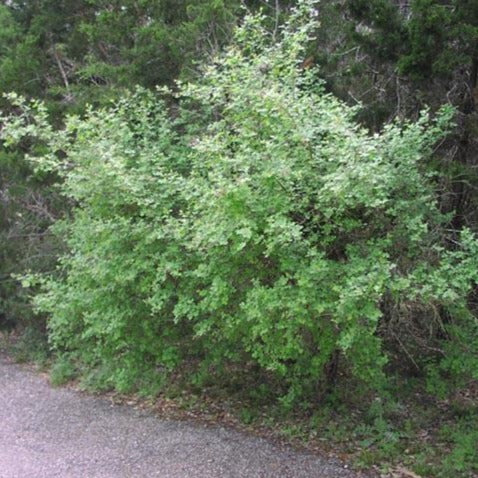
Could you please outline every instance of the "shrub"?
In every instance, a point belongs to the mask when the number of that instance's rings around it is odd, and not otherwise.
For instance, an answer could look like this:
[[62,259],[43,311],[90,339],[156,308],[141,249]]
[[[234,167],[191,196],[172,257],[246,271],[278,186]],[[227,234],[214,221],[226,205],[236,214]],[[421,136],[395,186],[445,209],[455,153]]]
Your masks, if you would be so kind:
[[[425,112],[417,123],[389,124],[381,134],[371,135],[354,121],[355,111],[324,91],[314,71],[300,68],[304,50],[316,25],[309,2],[303,2],[282,31],[282,41],[274,43],[263,27],[261,16],[248,16],[236,33],[233,45],[204,71],[203,79],[194,84],[181,85],[175,94],[163,90],[161,96],[139,90],[111,107],[69,119],[61,132],[50,129],[43,106],[15,100],[23,109],[23,115],[10,120],[2,133],[5,140],[32,134],[49,152],[31,158],[39,168],[53,169],[63,177],[62,193],[76,204],[70,217],[56,224],[54,232],[66,238],[70,252],[62,257],[56,274],[45,277],[43,292],[35,297],[38,309],[49,314],[50,341],[54,349],[93,368],[108,363],[112,382],[121,385],[156,367],[173,369],[186,359],[208,365],[253,364],[279,378],[287,386],[283,404],[292,404],[298,397],[320,395],[334,384],[339,358],[343,368],[374,390],[386,384],[385,366],[394,342],[412,362],[439,373],[458,370],[464,377],[477,372],[477,344],[470,339],[477,322],[467,310],[467,296],[476,279],[478,243],[468,230],[451,234],[447,229],[447,218],[437,207],[435,179],[426,162],[436,141],[444,135],[453,112],[446,108],[432,121]],[[168,112],[168,95],[181,104],[181,113],[174,120]],[[409,332],[414,329],[431,331],[427,348]]]

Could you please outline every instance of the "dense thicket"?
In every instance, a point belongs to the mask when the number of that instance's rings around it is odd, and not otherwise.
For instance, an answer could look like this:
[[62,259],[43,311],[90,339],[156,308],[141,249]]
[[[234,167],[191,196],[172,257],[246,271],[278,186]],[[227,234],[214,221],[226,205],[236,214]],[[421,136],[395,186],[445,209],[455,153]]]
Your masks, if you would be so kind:
[[[286,386],[284,400],[291,404],[298,398],[320,396],[336,377],[337,361],[344,360],[344,369],[374,389],[385,386],[384,365],[392,358],[388,344],[395,337],[417,368],[429,371],[434,380],[450,372],[456,381],[476,376],[476,322],[466,302],[476,279],[478,244],[467,229],[457,236],[448,232],[449,216],[440,212],[435,194],[436,184],[425,162],[451,116],[442,112],[432,124],[424,115],[418,122],[387,126],[381,134],[370,135],[353,122],[354,110],[325,93],[312,70],[304,71],[300,64],[314,23],[296,24],[301,17],[297,12],[277,42],[263,27],[260,17],[249,17],[225,55],[204,71],[203,80],[181,87],[176,95],[183,105],[177,121],[169,119],[166,104],[142,90],[111,109],[89,110],[84,119],[67,116],[64,128],[56,131],[49,125],[43,105],[12,100],[23,113],[6,122],[1,136],[8,144],[26,136],[43,147],[41,154],[29,157],[39,168],[62,176],[62,193],[74,204],[70,218],[57,223],[54,230],[67,241],[68,253],[60,257],[59,273],[49,275],[35,300],[39,310],[49,315],[50,341],[55,349],[93,368],[107,369],[109,383],[121,389],[160,367],[176,368],[183,361],[199,360],[200,365],[222,367],[232,363],[252,363],[280,378]],[[426,328],[428,340],[413,331]]]

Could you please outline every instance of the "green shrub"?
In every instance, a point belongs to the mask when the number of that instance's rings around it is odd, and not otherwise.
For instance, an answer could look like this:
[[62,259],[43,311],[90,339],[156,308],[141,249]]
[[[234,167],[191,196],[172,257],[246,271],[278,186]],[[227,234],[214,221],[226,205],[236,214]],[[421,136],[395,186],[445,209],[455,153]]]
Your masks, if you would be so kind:
[[458,473],[462,473],[463,475],[474,476],[478,471],[478,432],[477,428],[478,420],[477,414],[469,416],[467,421],[459,421],[455,426],[446,427],[442,430],[442,434],[447,438],[451,445],[451,453],[446,456],[443,460],[439,476],[452,476]]
[[74,365],[71,360],[67,357],[59,356],[52,367],[50,373],[50,378],[52,385],[57,386],[63,385],[73,379],[77,375],[77,371]]
[[[317,397],[333,387],[339,366],[374,390],[386,385],[385,365],[396,342],[403,356],[445,375],[458,367],[462,376],[477,374],[477,343],[470,338],[477,322],[467,311],[467,296],[477,276],[478,243],[467,229],[459,235],[448,232],[447,219],[437,207],[435,178],[426,165],[434,144],[444,135],[453,112],[445,108],[433,122],[425,112],[417,123],[387,125],[381,134],[371,135],[354,121],[355,111],[324,91],[314,71],[299,67],[316,20],[309,15],[312,2],[303,2],[282,32],[282,41],[275,44],[262,26],[261,16],[249,16],[236,34],[233,45],[204,71],[203,79],[194,84],[180,85],[174,99],[182,105],[179,117],[171,119],[166,102],[140,89],[108,109],[88,112],[85,117],[70,117],[62,131],[52,131],[42,104],[14,100],[24,113],[10,120],[1,134],[7,142],[26,135],[34,136],[49,152],[30,159],[41,169],[53,169],[63,177],[62,193],[76,204],[70,217],[56,224],[55,232],[66,239],[70,252],[62,257],[57,272],[45,278],[43,292],[36,296],[37,309],[49,315],[50,344],[61,354],[72,354],[89,368],[108,366],[111,383],[123,389],[147,370],[174,369],[185,360],[208,365],[253,364],[283,382],[283,405],[290,406],[300,397]],[[426,331],[429,348],[422,346],[423,335],[410,335],[410,330]],[[445,322],[436,310],[447,314]]]

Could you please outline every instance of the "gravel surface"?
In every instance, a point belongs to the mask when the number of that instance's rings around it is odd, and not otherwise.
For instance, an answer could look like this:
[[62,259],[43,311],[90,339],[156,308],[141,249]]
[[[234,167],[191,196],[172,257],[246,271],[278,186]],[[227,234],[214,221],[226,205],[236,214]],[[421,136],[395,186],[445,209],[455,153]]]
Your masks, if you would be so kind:
[[183,477],[226,478],[256,477],[293,478],[349,478],[361,476],[330,460],[280,447],[265,440],[220,427],[209,427],[160,419],[147,412],[122,405],[115,405],[104,399],[88,396],[66,389],[54,389],[41,377],[0,357],[0,478],[97,478]]

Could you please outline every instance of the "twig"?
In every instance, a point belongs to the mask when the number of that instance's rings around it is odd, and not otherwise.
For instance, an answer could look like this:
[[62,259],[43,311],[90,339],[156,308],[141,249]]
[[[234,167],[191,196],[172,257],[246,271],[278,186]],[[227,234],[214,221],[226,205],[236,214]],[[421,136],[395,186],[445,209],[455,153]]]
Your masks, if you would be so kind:
[[272,37],[274,41],[275,41],[279,25],[280,13],[280,7],[279,0],[275,0],[275,23],[273,32]]

